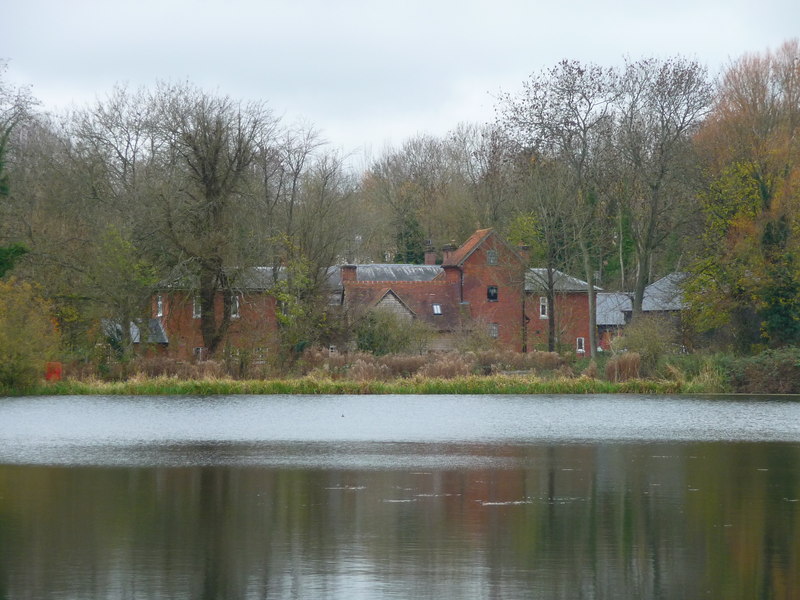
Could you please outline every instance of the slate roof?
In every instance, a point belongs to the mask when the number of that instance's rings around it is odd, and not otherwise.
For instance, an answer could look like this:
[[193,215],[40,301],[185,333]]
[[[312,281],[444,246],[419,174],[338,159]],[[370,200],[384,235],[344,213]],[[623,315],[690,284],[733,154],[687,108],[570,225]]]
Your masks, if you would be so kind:
[[358,281],[367,281],[378,282],[382,281],[391,282],[424,282],[431,281],[441,274],[443,270],[439,265],[391,264],[361,264],[356,266],[356,276]]
[[685,273],[676,272],[668,275],[654,282],[645,288],[642,305],[643,312],[652,311],[679,311],[686,307],[680,285],[686,277]]
[[[588,288],[588,283],[557,270],[554,273],[554,288],[556,292],[585,292]],[[525,292],[542,292],[546,291],[547,274],[547,269],[543,268],[530,268],[526,274]],[[596,291],[601,289],[595,286]]]
[[632,309],[632,301],[629,294],[622,292],[600,292],[596,294],[596,324],[599,326],[621,326],[626,324],[625,312],[630,312]]
[[[682,310],[685,306],[679,284],[687,277],[684,273],[672,273],[652,283],[645,288],[642,305],[643,312],[665,312]],[[602,292],[597,294],[596,303],[597,326],[612,326],[623,325],[629,320],[632,310],[632,293],[619,292],[611,293]]]

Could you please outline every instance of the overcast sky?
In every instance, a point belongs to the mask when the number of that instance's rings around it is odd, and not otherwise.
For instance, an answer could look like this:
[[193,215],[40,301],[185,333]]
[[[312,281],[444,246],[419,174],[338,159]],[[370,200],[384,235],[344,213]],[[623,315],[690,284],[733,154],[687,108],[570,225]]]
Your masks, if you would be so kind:
[[333,145],[350,152],[378,155],[388,144],[397,145],[417,133],[442,135],[462,121],[485,122],[493,120],[495,99],[501,91],[515,92],[530,74],[566,58],[607,65],[618,64],[625,54],[633,58],[679,54],[705,62],[713,73],[742,54],[777,48],[783,41],[800,35],[800,0],[686,0],[648,1],[568,0],[546,2],[518,0],[402,0],[391,2],[379,0],[10,0],[0,10],[0,58],[9,61],[6,79],[16,85],[28,85],[47,110],[57,111],[105,97],[116,83],[150,86],[159,80],[184,81],[239,99],[262,99],[288,122],[300,121],[316,126]]

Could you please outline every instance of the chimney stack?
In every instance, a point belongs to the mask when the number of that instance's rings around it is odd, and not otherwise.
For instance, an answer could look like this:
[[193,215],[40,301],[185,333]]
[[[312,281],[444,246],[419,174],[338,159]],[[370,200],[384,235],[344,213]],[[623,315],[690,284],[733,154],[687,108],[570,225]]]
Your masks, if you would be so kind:
[[347,264],[341,266],[340,270],[342,282],[348,281],[352,282],[357,281],[357,266],[352,264]]
[[442,247],[443,259],[443,264],[448,264],[451,262],[451,258],[453,253],[457,248],[453,242]]
[[436,265],[437,253],[433,246],[429,243],[426,247],[424,255],[424,265]]
[[523,244],[517,245],[517,252],[521,257],[523,261],[525,267],[528,267],[530,262],[530,246]]

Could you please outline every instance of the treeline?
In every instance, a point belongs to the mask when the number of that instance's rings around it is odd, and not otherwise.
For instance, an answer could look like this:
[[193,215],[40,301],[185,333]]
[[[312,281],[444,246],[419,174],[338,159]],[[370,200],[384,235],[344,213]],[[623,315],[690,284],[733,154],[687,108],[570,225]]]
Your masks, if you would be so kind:
[[203,343],[212,352],[224,347],[232,309],[227,301],[220,319],[211,308],[216,294],[241,289],[249,266],[271,267],[280,308],[281,344],[287,348],[323,342],[342,330],[326,313],[325,267],[344,262],[421,262],[426,246],[461,242],[477,228],[495,227],[511,241],[530,245],[532,265],[567,271],[607,290],[630,290],[638,313],[646,284],[673,270],[687,271],[688,317],[700,341],[743,351],[796,344],[800,335],[800,285],[797,205],[800,198],[800,47],[795,39],[775,50],[734,60],[716,81],[701,63],[683,58],[627,60],[620,69],[566,61],[531,75],[519,90],[499,97],[491,124],[459,124],[446,137],[417,136],[375,158],[363,172],[354,172],[343,154],[328,147],[314,128],[284,123],[262,102],[247,103],[186,84],[158,84],[149,89],[116,88],[94,104],[56,115],[41,113],[34,97],[0,79],[0,274],[31,282],[52,307],[65,348],[76,356],[93,352],[105,320],[124,324],[151,313],[150,296],[161,282],[192,285],[201,302]]

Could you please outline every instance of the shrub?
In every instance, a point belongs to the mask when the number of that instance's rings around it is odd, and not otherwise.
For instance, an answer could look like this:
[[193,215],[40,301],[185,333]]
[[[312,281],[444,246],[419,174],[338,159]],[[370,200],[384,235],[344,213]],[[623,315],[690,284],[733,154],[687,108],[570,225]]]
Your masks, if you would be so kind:
[[652,375],[661,357],[677,351],[677,331],[674,323],[667,318],[649,315],[638,315],[625,329],[623,335],[614,339],[612,343],[612,348],[615,352],[626,351],[638,354],[640,362],[640,370],[642,375]]
[[355,331],[357,349],[378,356],[408,352],[422,352],[426,346],[430,336],[430,331],[425,324],[415,320],[407,321],[399,318],[389,311],[377,309],[368,312],[358,324]]
[[723,361],[724,368],[727,372],[735,391],[746,393],[761,393],[794,394],[800,393],[800,348],[791,347],[775,350],[767,350],[754,356],[742,358],[729,358]]
[[59,345],[59,337],[57,329],[52,318],[49,304],[39,297],[30,284],[12,279],[6,282],[0,281],[0,388],[23,388],[32,386],[44,377],[45,364],[56,356]]
[[597,363],[593,360],[591,360],[586,368],[581,372],[582,376],[587,377],[593,379],[597,379],[599,374]]
[[607,361],[605,369],[605,375],[607,380],[613,382],[620,382],[629,380],[639,378],[640,374],[641,357],[638,353],[632,352],[626,352],[612,357]]

